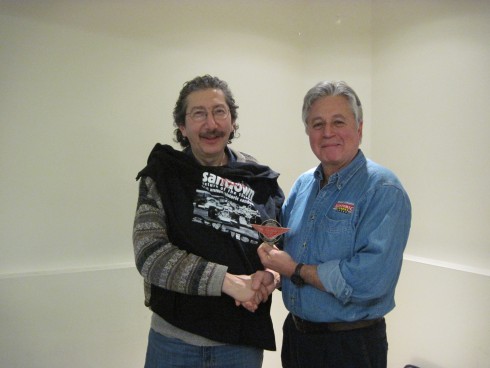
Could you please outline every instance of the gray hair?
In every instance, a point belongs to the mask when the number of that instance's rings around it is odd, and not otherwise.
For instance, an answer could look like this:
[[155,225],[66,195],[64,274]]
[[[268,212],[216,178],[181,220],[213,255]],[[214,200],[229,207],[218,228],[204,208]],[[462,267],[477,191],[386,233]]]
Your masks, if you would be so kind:
[[344,96],[348,100],[358,126],[363,121],[363,112],[361,103],[355,91],[343,81],[322,81],[317,84],[308,91],[304,98],[302,113],[302,118],[306,128],[307,122],[307,118],[309,114],[311,107],[315,101],[323,97],[330,96]]

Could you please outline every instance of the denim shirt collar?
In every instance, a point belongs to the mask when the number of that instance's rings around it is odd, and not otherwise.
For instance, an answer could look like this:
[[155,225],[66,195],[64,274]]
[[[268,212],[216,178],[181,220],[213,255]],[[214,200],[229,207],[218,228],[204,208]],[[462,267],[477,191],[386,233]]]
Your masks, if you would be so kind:
[[[366,159],[362,151],[359,148],[358,152],[352,161],[345,167],[330,176],[327,185],[335,183],[336,187],[340,190],[352,177],[360,168],[366,164]],[[314,178],[320,182],[324,179],[324,175],[323,170],[321,162],[314,172]]]

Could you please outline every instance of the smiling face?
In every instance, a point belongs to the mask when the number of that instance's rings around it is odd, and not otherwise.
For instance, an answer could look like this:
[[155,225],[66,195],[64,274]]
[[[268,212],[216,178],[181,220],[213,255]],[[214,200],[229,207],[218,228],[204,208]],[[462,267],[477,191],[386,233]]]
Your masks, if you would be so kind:
[[321,162],[323,169],[326,178],[349,164],[354,158],[358,151],[362,136],[362,120],[358,126],[353,112],[346,97],[342,96],[326,96],[315,101],[310,108],[306,122],[306,131],[309,137],[310,145],[313,152]]
[[[224,164],[225,155],[224,150],[235,125],[231,117],[224,93],[219,89],[206,89],[197,91],[190,93],[187,97],[187,104],[185,124],[179,127],[182,135],[188,139],[193,153],[197,160],[202,164],[208,166],[216,166]],[[223,110],[229,113],[223,114]],[[225,118],[220,117],[225,114]]]

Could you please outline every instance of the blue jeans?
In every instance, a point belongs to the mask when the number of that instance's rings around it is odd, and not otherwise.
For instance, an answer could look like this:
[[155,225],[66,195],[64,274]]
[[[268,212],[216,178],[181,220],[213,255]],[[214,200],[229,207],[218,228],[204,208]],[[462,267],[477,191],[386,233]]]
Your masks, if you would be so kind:
[[178,339],[170,338],[164,336],[150,329],[146,359],[145,368],[174,368],[178,367],[201,368],[261,368],[263,359],[263,350],[258,348],[234,345],[206,346],[197,346],[188,344]]
[[387,354],[388,346],[386,332],[386,325],[384,319],[378,323],[369,327],[353,330],[345,331],[314,333],[304,333],[297,330],[290,313],[284,322],[283,331],[283,343],[281,356],[283,368],[380,368],[387,368]]

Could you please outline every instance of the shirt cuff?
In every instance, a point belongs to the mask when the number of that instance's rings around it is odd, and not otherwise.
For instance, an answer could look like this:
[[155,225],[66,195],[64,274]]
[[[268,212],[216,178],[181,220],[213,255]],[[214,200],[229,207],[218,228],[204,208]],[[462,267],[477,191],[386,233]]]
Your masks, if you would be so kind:
[[343,277],[340,270],[340,260],[332,260],[318,265],[317,270],[318,276],[322,284],[326,290],[334,295],[343,305],[349,302],[353,291],[352,287],[348,285],[346,281]]

